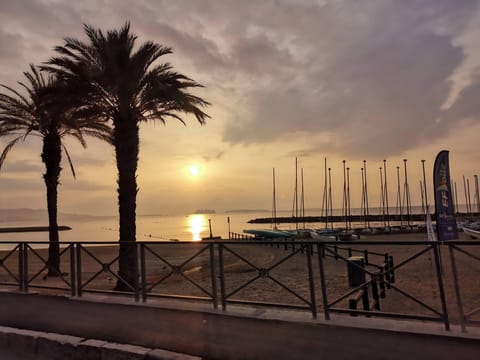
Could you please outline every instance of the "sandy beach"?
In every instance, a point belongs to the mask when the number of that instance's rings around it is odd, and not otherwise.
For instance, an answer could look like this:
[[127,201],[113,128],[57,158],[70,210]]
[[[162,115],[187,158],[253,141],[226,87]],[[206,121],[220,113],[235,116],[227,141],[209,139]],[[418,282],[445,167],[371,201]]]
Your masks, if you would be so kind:
[[[293,292],[305,299],[310,300],[306,254],[299,252],[293,255],[291,249],[285,250],[283,244],[279,247],[262,245],[226,244],[223,251],[225,282],[225,292],[230,300],[253,301],[306,306]],[[147,244],[145,248],[147,290],[152,294],[207,297],[212,291],[212,281],[209,249],[201,242],[167,242],[159,244]],[[440,311],[441,305],[433,252],[429,251],[397,269],[393,285],[400,290],[387,289],[385,298],[380,300],[380,311],[433,316],[432,312],[408,298],[407,294]],[[117,260],[117,246],[89,246],[81,249],[82,291],[112,290],[116,282]],[[68,294],[70,278],[70,255],[68,247],[62,254],[62,271],[66,272],[65,280],[45,276],[46,272],[42,259],[47,258],[45,249],[29,250],[29,263],[30,291]],[[456,251],[455,255],[465,309],[470,310],[480,306],[480,291],[478,280],[480,273],[480,262]],[[343,260],[328,256],[324,259],[325,277],[329,303],[353,289],[348,284],[347,263]],[[357,250],[392,255],[395,266],[425,249],[425,245],[358,245],[353,241],[338,243],[338,246]],[[451,321],[458,322],[458,313],[448,248],[443,246],[441,255],[447,306]],[[18,276],[18,260],[16,252],[3,251],[1,255],[0,278],[1,288],[15,290]],[[426,234],[396,234],[365,237],[360,240],[382,241],[426,240]],[[312,264],[317,307],[321,312],[322,304],[318,258],[314,253]],[[383,263],[383,256],[370,254],[367,270],[373,272],[378,270],[376,266]],[[215,277],[220,297],[220,278],[218,248],[215,248]],[[480,248],[471,246],[463,248],[480,257]],[[335,306],[347,309],[349,296]],[[340,257],[348,257],[348,250],[338,250]],[[63,287],[63,291],[47,289],[43,287]],[[467,236],[461,232],[460,240],[468,240]],[[269,277],[258,276],[268,272]],[[369,289],[370,302],[373,294]],[[249,284],[239,290],[245,284]]]

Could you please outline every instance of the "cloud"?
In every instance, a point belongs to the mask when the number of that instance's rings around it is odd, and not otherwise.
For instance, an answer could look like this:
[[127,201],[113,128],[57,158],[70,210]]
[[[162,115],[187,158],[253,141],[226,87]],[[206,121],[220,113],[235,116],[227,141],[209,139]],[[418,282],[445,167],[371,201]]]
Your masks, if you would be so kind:
[[220,160],[223,156],[225,152],[226,151],[221,151],[219,152],[213,156],[204,156],[203,158],[205,162],[209,162],[215,160]]
[[[467,22],[475,4],[466,1],[453,5],[449,2],[392,2],[384,1],[380,7],[354,5],[355,9],[331,5],[305,8],[311,12],[299,14],[300,6],[296,8],[301,30],[291,34],[295,40],[290,48],[297,48],[304,56],[295,58],[295,64],[286,66],[279,74],[271,58],[267,63],[272,63],[275,70],[270,72],[271,80],[254,88],[246,85],[246,114],[232,116],[224,131],[224,140],[231,143],[253,144],[289,138],[293,141],[299,135],[324,136],[323,143],[304,147],[309,150],[351,153],[361,156],[372,155],[381,151],[385,155],[406,150],[435,137],[446,135],[455,124],[435,121],[444,114],[441,106],[448,96],[450,85],[449,78],[464,59],[463,48],[453,45],[453,39]],[[280,26],[267,18],[267,25]],[[320,21],[328,15],[326,25]],[[313,41],[314,36],[318,37],[318,42]],[[278,41],[277,46],[286,46]],[[294,31],[293,26],[284,25]],[[277,62],[284,61],[279,56]],[[313,18],[319,19],[315,24]]]
[[74,3],[62,1],[22,1],[0,3],[0,45],[4,50],[0,56],[0,82],[11,81],[24,70],[28,62],[40,62],[49,58],[53,46],[61,43],[64,36],[73,36],[83,39],[82,22],[106,29],[118,27],[130,19],[140,42],[151,40],[174,47],[174,55],[165,57],[164,61],[173,61],[176,68],[206,85],[208,89],[200,91],[213,103],[212,109],[222,109],[225,116],[211,121],[224,122],[223,141],[229,144],[258,144],[279,141],[298,142],[299,153],[310,154],[325,152],[349,153],[360,157],[371,156],[381,151],[383,156],[408,150],[438,137],[446,136],[467,112],[470,120],[478,114],[474,100],[479,78],[475,78],[450,109],[441,109],[452,88],[451,77],[467,58],[462,43],[457,41],[478,11],[477,2],[468,0],[446,0],[406,1],[384,0],[360,2],[350,0],[309,1],[268,0],[253,3],[233,0],[171,1],[137,1],[134,8],[129,2],[115,1]]
[[6,173],[10,174],[15,173],[27,173],[25,174],[36,173],[41,174],[44,169],[40,161],[36,162],[35,163],[27,160],[23,160],[9,161],[7,160],[4,165],[4,168],[1,169],[2,173]]

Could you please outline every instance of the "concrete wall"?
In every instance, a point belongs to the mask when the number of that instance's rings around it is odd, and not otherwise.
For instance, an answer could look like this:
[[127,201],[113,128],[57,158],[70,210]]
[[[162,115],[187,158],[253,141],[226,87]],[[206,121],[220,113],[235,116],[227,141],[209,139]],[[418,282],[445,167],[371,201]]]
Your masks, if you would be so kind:
[[46,332],[65,334],[82,338],[129,344],[150,348],[157,348],[214,359],[316,359],[320,358],[337,359],[424,359],[444,359],[454,348],[456,358],[477,360],[480,353],[480,343],[477,339],[409,333],[374,329],[364,329],[316,323],[303,323],[235,316],[213,311],[192,311],[113,303],[103,303],[71,299],[65,297],[9,293],[0,293],[0,325]]

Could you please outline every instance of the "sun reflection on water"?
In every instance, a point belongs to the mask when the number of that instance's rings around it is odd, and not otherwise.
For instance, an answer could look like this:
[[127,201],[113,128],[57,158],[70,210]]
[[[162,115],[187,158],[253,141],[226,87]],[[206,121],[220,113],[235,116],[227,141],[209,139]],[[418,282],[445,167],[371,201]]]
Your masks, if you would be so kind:
[[192,240],[195,241],[200,241],[201,239],[201,233],[205,231],[207,228],[207,224],[208,222],[206,216],[202,214],[193,214],[188,217],[188,225],[187,225],[189,230],[192,234]]

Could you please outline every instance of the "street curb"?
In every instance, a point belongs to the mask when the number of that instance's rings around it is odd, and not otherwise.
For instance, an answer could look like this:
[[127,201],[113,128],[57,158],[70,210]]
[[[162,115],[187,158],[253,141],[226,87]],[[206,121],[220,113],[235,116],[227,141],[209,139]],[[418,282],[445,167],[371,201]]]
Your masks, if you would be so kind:
[[172,352],[161,349],[153,349],[134,345],[114,343],[93,339],[87,339],[74,336],[27,330],[0,326],[0,349],[4,349],[19,355],[32,356],[39,359],[58,360],[68,359],[73,360],[200,360],[202,358],[185,354]]

